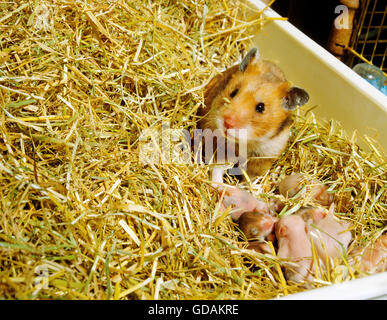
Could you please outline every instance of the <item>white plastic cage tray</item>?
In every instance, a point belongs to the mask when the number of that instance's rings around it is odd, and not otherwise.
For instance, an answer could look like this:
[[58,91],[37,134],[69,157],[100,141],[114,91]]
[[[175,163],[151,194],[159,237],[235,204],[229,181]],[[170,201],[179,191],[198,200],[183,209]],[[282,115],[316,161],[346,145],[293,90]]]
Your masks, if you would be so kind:
[[[259,49],[262,57],[276,62],[283,70],[290,81],[296,85],[304,88],[310,95],[309,106],[318,105],[313,111],[319,119],[334,119],[339,120],[349,137],[356,129],[360,135],[366,134],[377,139],[383,149],[387,152],[387,97],[331,54],[287,21],[281,20],[273,20],[264,25],[263,29],[254,37],[253,42]],[[357,279],[344,283],[332,285],[287,296],[286,299],[387,299],[387,271],[374,275]],[[249,0],[257,9],[261,10],[267,7],[264,1],[254,0]],[[263,13],[269,17],[281,17],[274,10],[267,8]]]

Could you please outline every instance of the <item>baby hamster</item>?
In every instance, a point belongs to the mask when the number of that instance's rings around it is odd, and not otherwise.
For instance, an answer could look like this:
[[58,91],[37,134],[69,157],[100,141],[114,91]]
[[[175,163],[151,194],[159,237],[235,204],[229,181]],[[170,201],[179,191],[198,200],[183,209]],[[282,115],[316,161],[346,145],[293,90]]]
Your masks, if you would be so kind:
[[278,243],[278,251],[277,256],[297,263],[297,267],[292,267],[285,265],[285,275],[288,280],[299,282],[306,280],[312,280],[311,273],[313,265],[311,258],[312,254],[311,235],[313,240],[313,244],[323,266],[325,266],[326,257],[333,258],[339,257],[343,254],[343,250],[347,250],[349,244],[352,238],[351,232],[347,230],[351,224],[339,221],[334,217],[334,207],[332,204],[328,214],[325,210],[317,208],[305,208],[298,210],[295,214],[281,218],[276,224],[275,231]]
[[[288,142],[291,122],[291,111],[305,104],[310,98],[305,90],[291,85],[286,79],[284,74],[276,64],[267,60],[261,59],[257,48],[253,48],[247,54],[239,65],[235,65],[216,76],[206,86],[204,94],[205,100],[205,108],[199,109],[198,115],[202,117],[197,126],[204,131],[214,131],[218,129],[223,133],[227,141],[233,140],[236,144],[234,152],[238,153],[240,142],[236,134],[237,130],[229,129],[245,129],[247,152],[247,174],[251,177],[265,174],[275,160],[281,153]],[[219,180],[223,178],[223,174],[216,174],[216,179]],[[217,158],[217,164],[225,160]],[[229,163],[232,159],[226,159]]]
[[[360,270],[367,273],[373,273],[387,271],[387,234],[381,236],[373,243],[367,246],[364,250],[361,255],[360,266]],[[363,251],[359,249],[358,251]]]
[[275,224],[279,219],[270,215],[258,212],[244,212],[239,218],[238,222],[240,228],[245,235],[248,240],[266,240],[272,241],[276,238],[273,233]]
[[285,264],[285,277],[289,280],[296,282],[301,282],[305,280],[311,280],[310,272],[312,267],[312,250],[307,228],[305,221],[298,215],[291,215],[283,217],[279,220],[276,226],[275,231],[278,243],[278,248],[277,257],[281,259],[286,259],[296,264],[297,265],[291,265]]
[[291,198],[295,196],[306,185],[306,191],[309,192],[313,200],[318,204],[329,207],[333,201],[333,195],[329,193],[327,187],[317,180],[312,180],[308,182],[306,177],[300,173],[296,173],[291,175],[286,176],[278,185],[279,192],[285,197]]
[[[224,195],[223,200],[221,204],[222,209],[225,210],[227,207],[232,206],[231,216],[233,220],[238,220],[243,213],[251,211],[269,214],[269,209],[266,203],[256,198],[250,193],[237,187],[227,186]],[[223,187],[218,187],[217,190],[220,195],[223,190]]]
[[325,262],[326,256],[333,258],[342,256],[347,249],[352,237],[351,232],[347,230],[350,226],[350,222],[339,221],[334,215],[334,205],[332,204],[327,214],[323,209],[315,208],[307,208],[301,209],[295,213],[305,219],[308,232],[313,238],[313,243],[320,258]]

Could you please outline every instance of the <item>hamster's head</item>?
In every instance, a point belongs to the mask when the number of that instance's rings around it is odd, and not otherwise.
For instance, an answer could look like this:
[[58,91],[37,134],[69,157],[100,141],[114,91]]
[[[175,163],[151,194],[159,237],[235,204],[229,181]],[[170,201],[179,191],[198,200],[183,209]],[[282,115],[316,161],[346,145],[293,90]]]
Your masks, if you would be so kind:
[[238,221],[240,229],[242,230],[248,240],[259,238],[264,238],[273,232],[275,224],[278,220],[277,218],[270,215],[257,212],[244,212],[240,217]]
[[245,129],[248,141],[273,138],[287,128],[291,122],[289,113],[298,106],[304,105],[308,101],[309,97],[306,91],[300,88],[291,86],[278,66],[271,62],[260,58],[258,49],[252,48],[240,64],[229,69],[219,78],[215,78],[208,84],[206,92],[211,104],[212,120],[216,129],[220,129],[229,135],[235,135],[237,131],[228,129]]
[[292,239],[290,238],[300,239],[300,240],[305,238],[308,232],[306,224],[302,218],[298,215],[289,215],[291,216],[286,216],[280,219],[276,226],[275,232],[278,239],[281,238],[285,238]]

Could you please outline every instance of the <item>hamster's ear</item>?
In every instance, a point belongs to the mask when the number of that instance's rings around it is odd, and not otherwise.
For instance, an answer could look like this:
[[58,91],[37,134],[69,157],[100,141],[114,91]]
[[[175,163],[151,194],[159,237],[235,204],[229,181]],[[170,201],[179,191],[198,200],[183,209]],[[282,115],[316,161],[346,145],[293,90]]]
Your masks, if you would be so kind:
[[245,56],[240,64],[240,71],[244,72],[249,64],[257,61],[260,59],[259,52],[258,48],[252,48]]
[[293,110],[297,108],[297,106],[301,106],[307,103],[309,99],[309,95],[308,94],[304,89],[297,87],[291,87],[287,92],[286,96],[283,99],[283,106],[284,108],[289,110]]
[[281,226],[279,230],[279,235],[282,237],[286,237],[288,233],[288,227],[286,226]]

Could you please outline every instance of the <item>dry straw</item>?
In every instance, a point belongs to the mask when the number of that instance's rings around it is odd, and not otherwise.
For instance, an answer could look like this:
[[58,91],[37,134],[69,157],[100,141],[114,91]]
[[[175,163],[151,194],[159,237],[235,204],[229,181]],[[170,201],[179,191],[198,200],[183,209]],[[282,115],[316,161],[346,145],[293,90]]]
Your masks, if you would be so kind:
[[[139,162],[140,134],[147,129],[161,130],[162,124],[168,122],[171,128],[195,129],[197,109],[203,106],[203,87],[215,74],[239,60],[249,47],[252,35],[267,22],[257,11],[238,1],[99,1],[77,1],[51,0],[7,2],[0,4],[0,209],[0,298],[15,299],[63,298],[70,299],[266,299],[305,290],[302,286],[286,282],[281,271],[281,263],[274,255],[264,255],[245,249],[246,243],[228,216],[219,214],[216,197],[209,189],[208,167],[195,164],[159,164],[144,165]],[[363,153],[356,145],[356,137],[345,138],[337,123],[331,122],[325,126],[317,125],[312,113],[297,117],[289,147],[266,176],[243,186],[263,198],[276,197],[275,185],[284,174],[299,170],[323,181],[335,195],[338,211],[343,218],[353,222],[354,245],[372,240],[381,233],[386,224],[386,158],[372,141],[372,153]],[[316,287],[361,276],[357,269],[349,267],[346,261],[333,261],[331,268],[318,277],[312,286]],[[309,201],[305,198],[287,201],[288,214]]]

